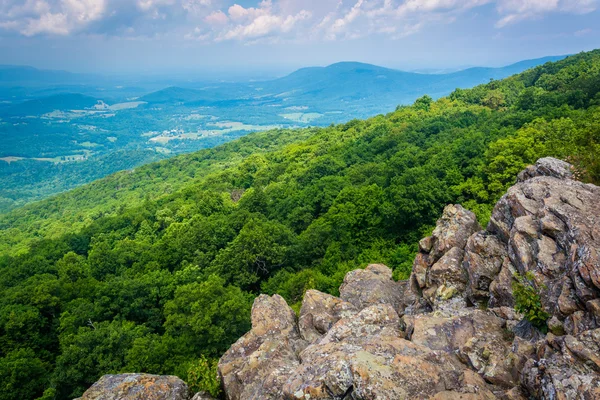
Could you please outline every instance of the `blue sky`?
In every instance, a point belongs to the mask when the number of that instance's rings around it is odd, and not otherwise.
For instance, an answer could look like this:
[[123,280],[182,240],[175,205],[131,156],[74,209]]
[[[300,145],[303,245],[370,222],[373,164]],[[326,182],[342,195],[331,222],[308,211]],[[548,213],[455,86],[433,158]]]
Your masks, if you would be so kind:
[[325,65],[339,61],[362,61],[401,69],[448,68],[478,65],[500,66],[524,59],[573,53],[600,47],[600,0],[261,0],[0,0],[0,63],[28,65],[45,68],[100,72],[180,72],[217,70],[286,71],[308,65]]

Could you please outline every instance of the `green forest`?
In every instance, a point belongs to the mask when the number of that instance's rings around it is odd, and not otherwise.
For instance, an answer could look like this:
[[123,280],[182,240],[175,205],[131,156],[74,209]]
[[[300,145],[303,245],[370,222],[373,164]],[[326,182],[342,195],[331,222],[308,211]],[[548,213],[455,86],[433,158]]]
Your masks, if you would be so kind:
[[178,375],[196,388],[219,392],[213,381],[214,362],[234,341],[249,330],[251,302],[258,293],[279,293],[297,309],[307,288],[335,294],[346,272],[378,261],[393,268],[396,280],[409,277],[418,239],[429,233],[446,204],[459,203],[475,212],[484,225],[494,205],[524,167],[547,155],[574,163],[580,180],[600,183],[600,51],[592,51],[540,66],[505,80],[493,81],[469,90],[458,90],[436,102],[426,96],[389,114],[328,127],[260,132],[209,150],[181,156],[117,174],[75,190],[13,211],[0,217],[0,400],[45,399],[70,399],[78,396],[104,373],[137,372]]

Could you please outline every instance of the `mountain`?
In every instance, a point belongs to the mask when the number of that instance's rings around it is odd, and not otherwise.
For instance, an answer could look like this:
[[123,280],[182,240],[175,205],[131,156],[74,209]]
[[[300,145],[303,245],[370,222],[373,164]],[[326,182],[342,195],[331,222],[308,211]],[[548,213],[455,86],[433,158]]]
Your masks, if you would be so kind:
[[4,114],[12,116],[39,116],[57,110],[61,111],[82,110],[91,108],[98,104],[98,99],[88,96],[76,93],[64,93],[38,99],[29,100],[22,103],[11,106],[4,110]]
[[0,86],[20,86],[43,85],[69,84],[78,83],[87,83],[100,80],[101,76],[89,74],[80,74],[57,70],[43,70],[27,66],[0,65]]
[[448,94],[456,88],[468,88],[487,82],[491,79],[501,79],[544,63],[563,59],[564,55],[525,61],[500,68],[473,68],[449,74],[424,74],[402,71],[356,62],[343,62],[324,67],[314,67],[304,68],[278,79],[259,82],[231,84],[219,84],[199,90],[173,87],[144,96],[142,100],[151,103],[195,102],[204,105],[213,105],[225,101],[235,101],[235,105],[252,103],[301,107],[307,107],[317,112],[346,110],[345,114],[362,117],[388,111],[400,104],[408,104],[424,94],[437,98]]
[[[405,313],[406,332],[393,307],[371,309],[338,325],[326,318],[302,319],[304,326],[326,336],[313,363],[303,352],[306,369],[293,374],[300,386],[321,379],[340,353],[324,350],[355,349],[363,329],[396,336],[365,335],[378,340],[365,349],[391,349],[390,363],[359,351],[354,359],[360,368],[345,375],[354,382],[376,370],[398,382],[421,382],[428,395],[434,389],[514,388],[513,373],[526,378],[533,397],[560,384],[579,389],[582,382],[597,389],[598,375],[593,364],[597,322],[597,254],[596,215],[581,214],[584,209],[597,210],[598,187],[569,180],[566,171],[541,166],[554,176],[541,178],[529,165],[546,156],[570,161],[569,174],[587,183],[600,183],[598,123],[600,113],[600,49],[546,64],[505,79],[452,93],[436,101],[427,96],[387,114],[320,128],[280,129],[250,134],[219,146],[125,171],[0,216],[0,384],[4,400],[75,399],[104,374],[131,371],[180,376],[191,388],[219,395],[218,358],[254,326],[254,331],[239,343],[247,354],[258,349],[279,360],[270,362],[258,355],[227,364],[228,382],[240,388],[258,364],[284,371],[291,361],[298,368],[301,341],[285,340],[296,333],[296,317],[306,293],[322,292],[333,306],[340,295],[348,302],[375,301],[411,277],[413,307]],[[251,307],[259,294],[274,296],[281,308]],[[503,301],[515,299],[496,310],[502,317],[490,315],[486,292]],[[445,234],[443,229],[456,227],[467,213],[467,234]],[[440,305],[432,321],[413,315]],[[259,387],[282,383],[276,376],[252,382]],[[372,287],[364,292],[354,290],[363,275]],[[518,335],[546,340],[536,352],[530,341]],[[462,329],[490,329],[464,338]],[[332,306],[332,318],[351,309]],[[403,366],[403,374],[388,374],[390,366]],[[381,264],[364,271],[345,274],[371,264]],[[274,341],[260,342],[263,334],[273,335]],[[433,228],[446,209],[440,229]],[[514,185],[517,178],[534,186]],[[423,369],[431,372],[422,382]],[[291,324],[270,324],[277,319]],[[341,386],[343,397],[349,386]]]

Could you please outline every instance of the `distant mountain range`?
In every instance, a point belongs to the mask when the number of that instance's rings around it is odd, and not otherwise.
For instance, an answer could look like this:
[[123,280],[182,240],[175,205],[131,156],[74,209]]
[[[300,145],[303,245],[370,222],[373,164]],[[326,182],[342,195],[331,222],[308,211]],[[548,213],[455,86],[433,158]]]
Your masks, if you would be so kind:
[[281,103],[287,106],[298,107],[307,106],[318,107],[320,111],[330,111],[339,110],[340,106],[355,107],[364,111],[363,116],[385,111],[399,104],[408,104],[424,94],[437,98],[448,94],[457,88],[468,88],[487,82],[491,79],[501,79],[539,65],[560,60],[566,56],[556,56],[524,61],[501,68],[490,68],[478,67],[447,74],[425,74],[396,70],[373,65],[353,62],[343,62],[324,67],[316,67],[304,68],[282,78],[260,82],[217,85],[200,90],[180,87],[171,87],[142,97],[141,100],[151,103],[169,103],[178,102],[210,105],[216,102],[236,100],[261,104],[276,104]]

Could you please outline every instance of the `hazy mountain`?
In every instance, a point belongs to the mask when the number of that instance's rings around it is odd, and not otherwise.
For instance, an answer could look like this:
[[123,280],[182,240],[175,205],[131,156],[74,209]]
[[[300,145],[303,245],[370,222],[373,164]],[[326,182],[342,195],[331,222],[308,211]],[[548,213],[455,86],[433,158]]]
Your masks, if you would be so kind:
[[99,102],[96,98],[76,93],[68,93],[64,94],[60,94],[38,99],[29,100],[19,104],[10,107],[5,110],[4,113],[15,116],[42,115],[57,110],[81,110],[95,106]]
[[282,78],[260,82],[217,85],[200,90],[172,87],[144,96],[142,100],[152,103],[184,102],[207,102],[203,105],[210,105],[211,101],[234,100],[264,103],[280,103],[287,106],[319,107],[321,111],[338,110],[343,104],[345,109],[355,106],[365,112],[362,116],[385,111],[399,104],[406,104],[425,94],[437,98],[448,94],[457,88],[467,88],[487,82],[491,79],[501,79],[547,62],[561,60],[566,56],[557,56],[524,61],[500,68],[470,68],[462,71],[446,74],[426,74],[396,70],[369,64],[354,62],[343,62],[324,67],[312,67],[300,69]]

